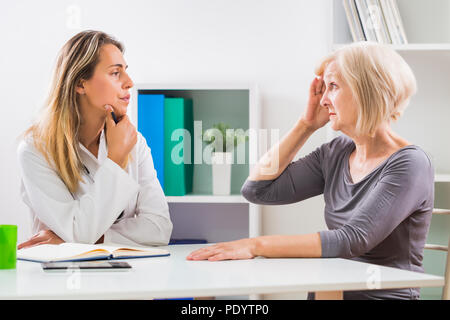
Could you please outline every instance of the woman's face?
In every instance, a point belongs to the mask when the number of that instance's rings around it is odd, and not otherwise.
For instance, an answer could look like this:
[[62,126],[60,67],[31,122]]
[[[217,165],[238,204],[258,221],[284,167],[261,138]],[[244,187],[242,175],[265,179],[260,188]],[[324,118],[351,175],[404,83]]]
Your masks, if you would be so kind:
[[349,86],[340,79],[336,63],[332,60],[327,66],[324,72],[323,79],[326,86],[326,90],[324,93],[320,102],[321,105],[328,108],[330,117],[330,124],[332,129],[336,131],[340,130],[345,133],[349,133],[353,132],[356,126],[358,111],[354,98]]
[[120,117],[126,114],[130,96],[128,90],[133,86],[133,82],[126,71],[127,67],[122,53],[114,44],[105,44],[100,50],[100,57],[99,62],[95,68],[94,73],[90,80],[82,80],[82,86],[77,88],[77,92],[81,94],[81,98],[88,106],[88,110],[84,110],[89,113],[96,112],[105,113],[105,105],[109,104],[113,107],[115,114]]

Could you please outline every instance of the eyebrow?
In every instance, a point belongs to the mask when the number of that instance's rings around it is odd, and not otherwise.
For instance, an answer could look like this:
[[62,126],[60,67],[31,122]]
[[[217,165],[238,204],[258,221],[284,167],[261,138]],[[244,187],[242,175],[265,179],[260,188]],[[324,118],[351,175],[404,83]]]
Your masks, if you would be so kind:
[[324,73],[323,78],[327,77],[327,78],[331,77],[335,77],[335,73],[333,72],[329,72],[325,74]]
[[[111,65],[107,68],[115,67],[119,67],[123,68],[123,65],[121,64],[113,64],[115,65]],[[125,69],[129,68],[128,67],[128,65],[126,65]]]

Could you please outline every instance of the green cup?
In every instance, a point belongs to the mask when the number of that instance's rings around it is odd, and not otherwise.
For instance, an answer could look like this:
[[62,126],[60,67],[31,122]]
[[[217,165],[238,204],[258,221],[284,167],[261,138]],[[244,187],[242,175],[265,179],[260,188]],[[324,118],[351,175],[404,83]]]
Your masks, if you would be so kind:
[[17,240],[17,225],[0,225],[0,269],[16,269],[16,262]]

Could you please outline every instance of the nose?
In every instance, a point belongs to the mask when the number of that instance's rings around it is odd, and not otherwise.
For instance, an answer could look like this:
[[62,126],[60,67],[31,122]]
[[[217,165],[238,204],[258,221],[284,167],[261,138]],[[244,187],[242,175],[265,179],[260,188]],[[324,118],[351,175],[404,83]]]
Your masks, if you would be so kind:
[[127,72],[126,74],[126,78],[124,82],[123,86],[125,89],[129,89],[133,87],[134,85],[134,84],[131,78],[128,74]]
[[320,104],[321,106],[329,108],[329,107],[331,104],[331,103],[328,97],[327,91],[325,91],[320,101]]

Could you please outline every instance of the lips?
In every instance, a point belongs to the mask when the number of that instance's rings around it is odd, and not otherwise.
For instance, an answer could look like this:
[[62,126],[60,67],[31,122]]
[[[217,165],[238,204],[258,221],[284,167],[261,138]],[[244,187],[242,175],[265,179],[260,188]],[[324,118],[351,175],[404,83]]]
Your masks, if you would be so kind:
[[130,95],[129,94],[125,96],[120,98],[122,100],[126,102],[129,102],[130,98]]

